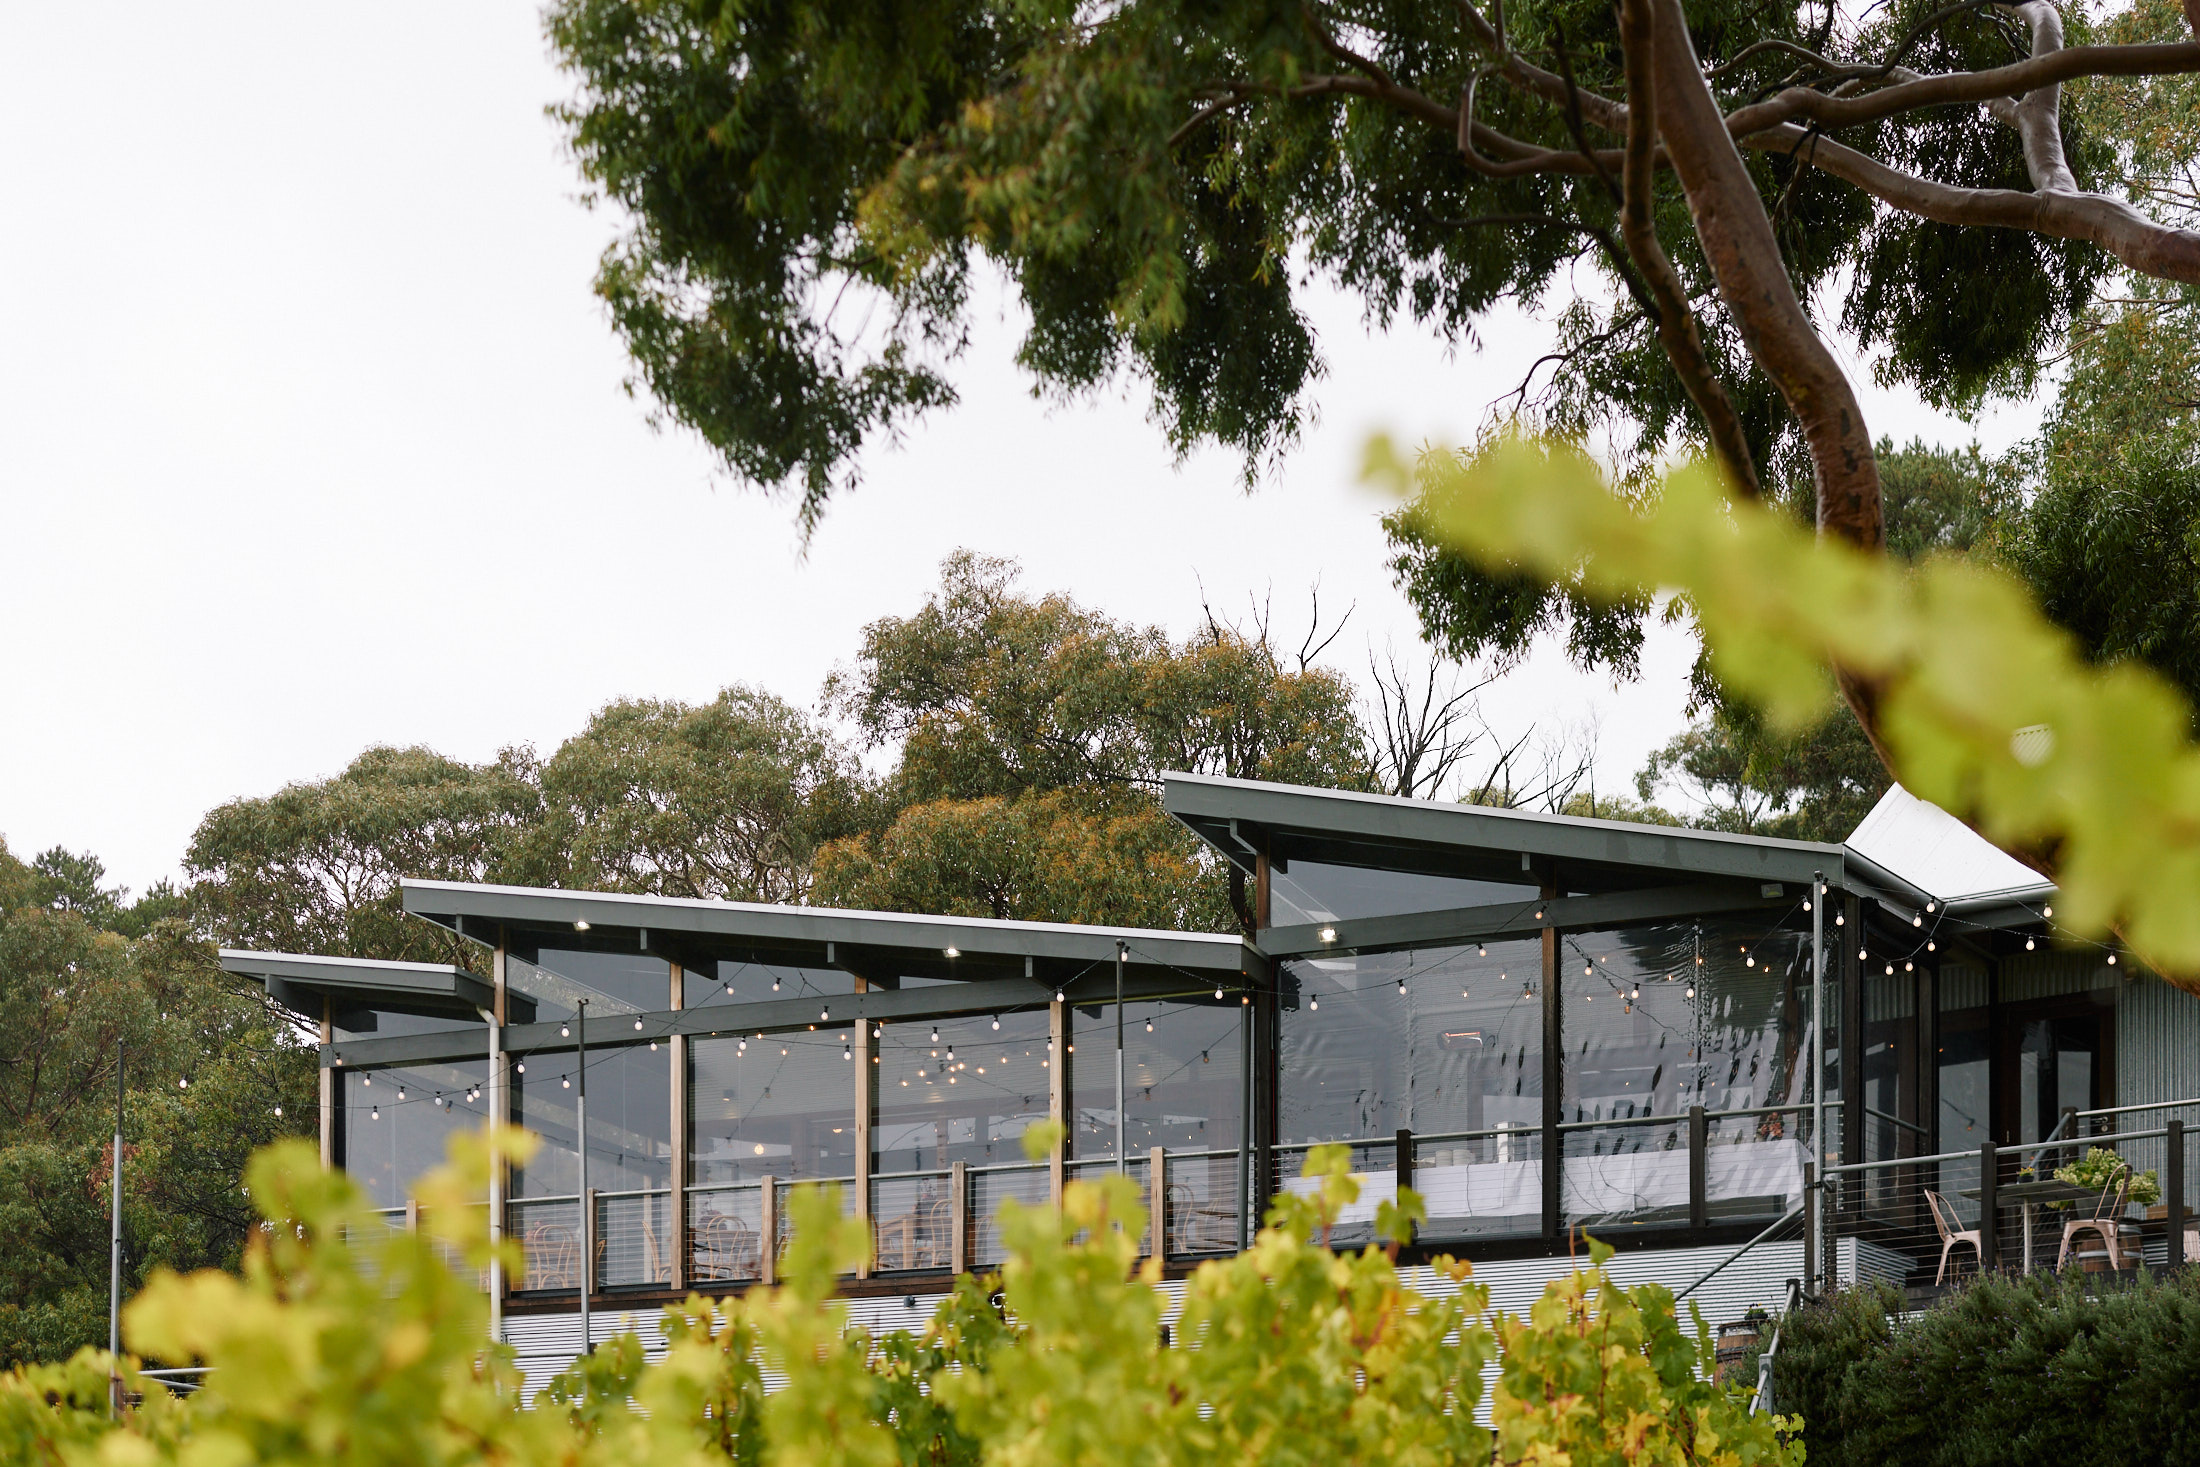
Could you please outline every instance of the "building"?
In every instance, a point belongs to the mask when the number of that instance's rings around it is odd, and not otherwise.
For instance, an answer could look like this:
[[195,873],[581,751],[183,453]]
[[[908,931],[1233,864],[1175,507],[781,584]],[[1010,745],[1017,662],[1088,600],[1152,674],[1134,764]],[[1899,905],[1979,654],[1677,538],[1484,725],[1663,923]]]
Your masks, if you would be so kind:
[[[1933,808],[1894,790],[1847,845],[1822,845],[1190,776],[1169,778],[1165,807],[1246,877],[1258,925],[1252,938],[408,881],[405,909],[482,945],[485,979],[460,969],[235,952],[223,957],[322,1033],[322,1148],[402,1224],[409,1180],[440,1159],[447,1135],[501,1113],[546,1139],[499,1207],[529,1258],[502,1301],[511,1337],[547,1358],[574,1346],[582,1258],[593,1254],[592,1307],[646,1326],[657,1304],[690,1290],[737,1290],[770,1277],[789,1184],[832,1179],[875,1231],[877,1260],[847,1291],[887,1322],[1000,1256],[991,1216],[1002,1198],[1045,1201],[1076,1176],[1122,1168],[1165,1202],[1157,1248],[1173,1276],[1247,1241],[1269,1194],[1294,1185],[1310,1145],[1346,1141],[1366,1184],[1341,1240],[1367,1238],[1377,1203],[1410,1184],[1429,1206],[1408,1263],[1445,1251],[1471,1257],[1501,1303],[1524,1304],[1589,1231],[1620,1247],[1619,1276],[1694,1288],[1714,1318],[1781,1299],[1787,1278],[1866,1274],[1918,1283],[1939,1251],[1922,1190],[1978,1191],[1980,1145],[2023,1146],[2113,1124],[2077,1113],[2200,1095],[2200,1004],[2094,945],[2073,947],[2053,929],[2053,889]],[[1067,1127],[1056,1155],[1026,1161],[1020,1135],[1047,1116]],[[585,1042],[588,1228],[576,1126]]]

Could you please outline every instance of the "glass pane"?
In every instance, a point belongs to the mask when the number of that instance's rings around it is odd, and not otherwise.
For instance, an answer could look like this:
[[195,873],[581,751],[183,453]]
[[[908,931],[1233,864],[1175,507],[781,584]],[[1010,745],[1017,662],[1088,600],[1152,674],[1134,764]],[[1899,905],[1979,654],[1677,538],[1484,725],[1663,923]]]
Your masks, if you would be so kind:
[[578,1290],[580,1270],[580,1207],[576,1198],[544,1200],[514,1200],[508,1204],[507,1226],[524,1247],[525,1269],[514,1287],[520,1290]]
[[956,1160],[980,1165],[1020,1160],[1023,1130],[1049,1114],[1048,1014],[1043,1010],[888,1023],[877,1030],[877,1097],[872,1139],[875,1172],[942,1172]]
[[343,1068],[338,1071],[340,1166],[365,1189],[374,1207],[403,1208],[415,1179],[445,1161],[448,1141],[456,1133],[476,1131],[488,1122],[487,1057],[481,1060],[377,1070]]
[[[1707,920],[1564,936],[1559,957],[1564,1013],[1562,1124],[1682,1117],[1692,1105],[1716,1113],[1801,1105],[1807,1097],[1807,1023],[1811,977],[1808,935]],[[1640,1223],[1686,1219],[1686,1130],[1670,1125],[1599,1126],[1567,1135],[1562,1207],[1569,1222],[1628,1218]],[[1770,1199],[1799,1193],[1804,1155],[1792,1114],[1728,1118],[1720,1127],[1716,1166],[1707,1156],[1707,1195],[1744,1215],[1772,1206]]]
[[671,1276],[672,1199],[668,1190],[636,1196],[599,1196],[593,1234],[597,1242],[597,1285],[604,1288],[668,1284]]
[[[1239,1148],[1243,1096],[1243,1008],[1234,997],[1224,1002],[1150,1002],[1125,1004],[1123,1009],[1124,1125],[1127,1152],[1134,1159],[1147,1156],[1153,1147],[1196,1152]],[[1114,1158],[1117,1147],[1115,1006],[1110,1004],[1072,1010],[1071,1111],[1077,1122],[1070,1130],[1068,1156],[1075,1160]]]
[[977,1268],[997,1267],[1006,1256],[1001,1243],[998,1214],[1002,1202],[1012,1199],[1026,1207],[1042,1207],[1049,1204],[1051,1183],[1047,1166],[1025,1164],[990,1168],[972,1172],[970,1208],[976,1235],[971,1263]]
[[510,956],[507,961],[507,986],[534,999],[538,1021],[571,1017],[579,999],[588,999],[591,1017],[667,1010],[672,1006],[669,967],[665,960],[645,954],[623,954],[570,950],[543,949],[530,961]]
[[1937,1056],[1938,1132],[1936,1150],[1946,1152],[1974,1149],[1990,1139],[1990,1035],[1987,1010],[1983,1007],[1941,1015],[1939,1052]]
[[689,1099],[691,1174],[697,1184],[751,1182],[769,1174],[784,1179],[850,1178],[854,1175],[856,1087],[839,1031],[799,1031],[780,1035],[697,1038],[690,1041],[692,1081]]
[[1368,956],[1294,961],[1285,964],[1278,1130],[1284,1142],[1391,1138],[1400,1127],[1431,1135],[1495,1129],[1537,1131],[1541,1126],[1542,1063],[1539,941],[1516,941]]
[[871,1212],[878,1270],[884,1272],[944,1270],[950,1266],[954,1207],[951,1192],[951,1173],[937,1173],[874,1179],[871,1185]]
[[749,1185],[689,1193],[690,1254],[689,1276],[695,1282],[738,1282],[760,1278],[762,1219],[761,1185]]
[[718,961],[709,972],[683,970],[683,1006],[690,1007],[816,995],[846,995],[855,991],[853,976],[839,969],[818,969],[782,964]]
[[1539,899],[1540,886],[1391,871],[1299,860],[1270,864],[1271,925],[1293,925],[1333,920],[1447,910]]
[[[669,1051],[638,1045],[587,1052],[588,1085],[589,1187],[600,1192],[664,1187],[669,1186],[671,1110]],[[567,1051],[531,1054],[513,1067],[513,1120],[540,1135],[544,1143],[530,1164],[513,1172],[514,1197],[573,1196],[580,1186],[575,1136],[578,1054]]]

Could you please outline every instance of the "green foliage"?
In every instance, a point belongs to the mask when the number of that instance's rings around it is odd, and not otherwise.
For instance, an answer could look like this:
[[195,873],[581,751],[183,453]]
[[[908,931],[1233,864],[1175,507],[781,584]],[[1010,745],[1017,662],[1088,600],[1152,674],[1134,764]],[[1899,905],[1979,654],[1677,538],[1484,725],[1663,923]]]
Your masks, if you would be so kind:
[[2141,290],[2128,303],[2095,311],[2074,340],[2070,374],[2036,455],[2037,487],[2025,516],[2002,540],[2002,556],[2033,589],[2047,615],[2076,634],[2097,661],[2136,660],[2172,679],[2191,699],[2200,693],[2200,428],[2200,303],[2165,291]]
[[1930,1309],[1904,1318],[1901,1297],[1883,1286],[1853,1290],[1787,1315],[1775,1364],[1774,1395],[1779,1409],[1799,1417],[1813,1467],[1883,1467],[1887,1464],[1992,1464],[1996,1467],[2055,1467],[2132,1462],[2191,1463],[2200,1458],[2200,1276],[2187,1271],[2089,1295],[2082,1276],[1993,1277],[1974,1282]]
[[1703,828],[1792,839],[1838,842],[1846,839],[1889,786],[1889,777],[1851,711],[1839,706],[1808,730],[1786,737],[1775,736],[1741,706],[1719,708],[1654,751],[1637,777],[1638,792],[1645,801],[1664,788],[1679,786],[1701,810],[1691,823]]
[[1435,451],[1409,465],[1380,440],[1370,448],[1368,475],[1404,494],[1417,487],[1452,544],[1495,563],[1524,563],[1546,574],[1578,574],[1617,597],[1668,589],[1687,598],[1702,627],[1717,680],[1763,710],[1774,732],[1793,733],[1825,717],[1833,692],[1829,668],[1873,698],[1895,773],[1910,790],[1973,822],[1989,839],[2040,858],[2058,877],[2057,920],[2084,937],[2118,931],[2163,972],[2200,970],[2200,914],[2188,899],[2200,867],[2200,753],[2188,742],[2189,709],[2170,685],[2130,664],[2097,668],[2043,621],[2018,584],[1975,563],[1935,558],[1912,570],[1837,544],[1819,544],[1785,517],[1752,503],[1730,504],[1712,474],[1692,467],[1673,474],[1646,509],[1613,495],[1588,459],[1495,440],[1469,456]]
[[1017,591],[1014,562],[959,552],[943,563],[940,588],[915,615],[872,623],[855,662],[828,682],[826,699],[876,744],[899,742],[901,757],[879,797],[882,815],[872,828],[828,845],[818,854],[814,901],[862,908],[1218,930],[1243,920],[1230,878],[1160,806],[1156,795],[1163,772],[1181,770],[1321,785],[1365,786],[1370,759],[1351,684],[1319,667],[1286,665],[1261,627],[1248,634],[1211,615],[1199,633],[1177,644],[1158,628],[1132,628],[1057,594],[1034,599]]
[[[2055,1169],[2054,1176],[2059,1180],[2095,1191],[2103,1191],[2116,1184],[2131,1167],[2118,1154],[2107,1148],[2089,1147],[2084,1155],[2076,1161]],[[2162,1194],[2157,1173],[2149,1170],[2133,1174],[2127,1200],[2141,1206],[2150,1206],[2159,1201]]]
[[[859,447],[954,399],[945,370],[969,337],[973,274],[982,259],[1012,284],[1030,324],[1017,356],[1044,393],[1073,394],[1138,377],[1172,445],[1226,444],[1256,466],[1293,442],[1323,364],[1299,298],[1316,281],[1359,297],[1372,325],[1406,317],[1467,343],[1499,301],[1538,304],[1586,266],[1614,289],[1580,292],[1561,324],[1563,360],[1534,406],[1568,435],[1603,430],[1638,465],[1698,434],[1692,411],[1649,326],[1593,240],[1614,225],[1612,201],[1594,178],[1556,173],[1492,181],[1464,165],[1448,109],[1470,77],[1482,77],[1478,119],[1540,148],[1574,150],[1562,108],[1510,88],[1459,16],[1391,0],[1346,7],[1142,0],[1090,14],[1060,3],[972,0],[561,0],[548,11],[549,37],[576,90],[557,113],[595,198],[620,210],[625,232],[604,258],[597,283],[645,385],[665,415],[696,430],[738,475],[799,493],[805,524],[852,474]],[[2028,386],[2107,259],[2088,245],[1917,221],[1786,157],[1753,154],[1751,163],[1802,298],[1848,273],[1848,324],[1887,350],[1888,372],[1953,405]],[[1823,47],[1840,62],[1875,62],[1934,6],[1907,0],[1851,34],[1820,36],[1814,11],[1709,0],[1688,7],[1696,44],[1728,105],[1779,85],[1796,63],[1762,41]],[[1937,109],[1844,134],[1897,165],[1961,187],[2029,189],[2014,134],[1976,107]],[[1575,0],[1529,0],[1504,7],[1511,47],[1611,97],[1624,91],[1612,10]],[[1707,348],[1772,479],[1802,477],[1794,424],[1721,313],[1705,310]],[[1927,69],[2010,60],[2006,33],[1983,14],[1946,15],[1900,60]],[[1679,189],[1663,179],[1656,210],[1663,240],[1692,298],[1713,295]],[[1534,591],[1498,576],[1474,589],[1472,619],[1514,630],[1546,609]],[[2115,165],[2076,111],[2065,144],[2081,174]],[[1320,78],[1381,78],[1433,106],[1400,105]]]
[[402,877],[480,881],[498,870],[512,842],[539,810],[539,796],[528,756],[510,750],[492,765],[472,766],[420,749],[377,747],[363,753],[335,779],[288,786],[271,797],[234,800],[205,815],[184,857],[199,918],[227,945],[265,950],[466,964],[478,948],[403,915],[396,883]]
[[[133,909],[97,886],[100,865],[88,856],[24,867],[0,848],[0,1120],[0,1228],[13,1244],[0,1252],[0,1362],[62,1359],[79,1346],[105,1340],[111,1223],[109,1205],[118,1046],[126,1046],[125,1284],[132,1289],[155,1266],[234,1265],[255,1217],[237,1182],[250,1150],[309,1123],[315,1098],[314,1060],[263,1001],[241,993],[176,919],[163,919],[134,941],[94,920],[128,927]],[[56,891],[57,872],[78,889]]]
[[526,884],[763,902],[801,901],[808,889],[815,848],[853,824],[867,796],[866,784],[851,752],[801,712],[766,692],[733,686],[702,707],[646,700],[614,702],[601,710],[539,770],[543,812],[514,843],[505,877]]
[[[875,1467],[1266,1462],[1526,1463],[1799,1464],[1793,1421],[1749,1416],[1745,1396],[1711,1383],[1709,1333],[1683,1334],[1663,1288],[1618,1289],[1602,1271],[1611,1250],[1595,1245],[1588,1269],[1550,1287],[1526,1320],[1492,1313],[1466,1264],[1439,1261],[1460,1287],[1442,1298],[1420,1294],[1399,1279],[1392,1246],[1339,1256],[1325,1245],[1330,1225],[1357,1193],[1345,1147],[1319,1148],[1307,1162],[1319,1192],[1279,1199],[1252,1250],[1194,1274],[1175,1331],[1163,1336],[1157,1265],[1137,1255],[1148,1220],[1130,1179],[1070,1184],[1061,1210],[1004,1204],[999,1224],[1009,1258],[999,1276],[961,1279],[920,1334],[853,1331],[833,1284],[862,1258],[867,1240],[828,1186],[795,1189],[784,1284],[713,1302],[695,1296],[666,1313],[667,1354],[651,1364],[632,1334],[607,1342],[524,1406],[509,1347],[486,1343],[487,1306],[475,1280],[491,1256],[478,1197],[494,1157],[481,1137],[455,1138],[452,1163],[422,1181],[422,1234],[380,1226],[355,1186],[294,1142],[254,1158],[250,1189],[267,1216],[241,1275],[160,1276],[125,1314],[132,1351],[211,1366],[203,1391],[178,1403],[122,1365],[146,1403],[109,1422],[104,1354],[0,1377],[0,1442],[15,1460],[55,1467],[347,1463],[358,1467],[555,1462],[574,1467],[865,1464]],[[1383,1227],[1402,1234],[1417,1200],[1385,1205]],[[1494,1363],[1493,1430],[1474,1419]],[[502,1154],[522,1161],[533,1138],[507,1132]]]

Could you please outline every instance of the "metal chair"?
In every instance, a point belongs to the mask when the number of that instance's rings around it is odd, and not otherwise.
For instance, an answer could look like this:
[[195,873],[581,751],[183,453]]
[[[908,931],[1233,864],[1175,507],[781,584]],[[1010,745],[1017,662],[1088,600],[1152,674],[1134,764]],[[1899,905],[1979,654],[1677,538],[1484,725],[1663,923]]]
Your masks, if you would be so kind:
[[1936,1286],[1942,1283],[1947,1273],[1950,1254],[1955,1245],[1966,1244],[1973,1248],[1979,1265],[1983,1270],[1982,1229],[1963,1229],[1959,1215],[1950,1200],[1938,1192],[1927,1189],[1924,1194],[1943,1245],[1939,1266],[1934,1282]]
[[2057,1268],[2062,1269],[2069,1259],[2074,1241],[2083,1233],[2092,1232],[2101,1239],[2110,1269],[2120,1271],[2136,1262],[2140,1254],[2141,1234],[2138,1225],[2124,1216],[2134,1175],[2131,1165],[2123,1163],[2103,1188],[2092,1215],[2065,1222]]
[[733,1214],[714,1212],[705,1215],[695,1232],[695,1274],[699,1280],[728,1281],[751,1279],[759,1276],[760,1252],[758,1235],[747,1222]]

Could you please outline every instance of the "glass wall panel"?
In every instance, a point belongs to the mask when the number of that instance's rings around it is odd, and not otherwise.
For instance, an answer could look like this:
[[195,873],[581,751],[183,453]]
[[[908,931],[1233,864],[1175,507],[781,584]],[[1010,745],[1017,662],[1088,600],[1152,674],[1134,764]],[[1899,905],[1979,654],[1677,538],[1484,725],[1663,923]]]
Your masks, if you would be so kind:
[[841,1035],[853,1031],[829,1030],[766,1035],[699,1037],[690,1042],[691,1089],[689,1097],[691,1176],[696,1185],[752,1183],[767,1175],[793,1182],[854,1177],[856,1084]]
[[1512,901],[1537,902],[1541,888],[1535,885],[1380,870],[1300,860],[1270,864],[1270,920],[1274,926],[1503,904]]
[[[1135,1002],[1123,1006],[1126,1150],[1131,1158],[1146,1156],[1154,1146],[1185,1153],[1238,1150],[1244,1099],[1243,1028],[1246,1009],[1233,998],[1225,1003]],[[1072,1018],[1071,1111],[1076,1123],[1070,1128],[1067,1156],[1073,1161],[1113,1160],[1117,1150],[1114,1005],[1076,1007]]]
[[1375,1167],[1364,1180],[1361,1198],[1344,1220],[1346,1242],[1365,1234],[1379,1202],[1392,1194],[1395,1132],[1404,1127],[1416,1136],[1415,1184],[1430,1204],[1429,1237],[1449,1237],[1537,1231],[1541,1227],[1542,1021],[1540,941],[1534,939],[1286,963],[1278,1108],[1282,1186],[1296,1190],[1305,1143],[1347,1140],[1370,1143],[1354,1162]]
[[691,1007],[817,995],[845,995],[855,992],[853,976],[843,970],[810,968],[784,964],[719,961],[708,971],[683,970],[683,1007]]
[[487,1057],[481,1060],[377,1070],[342,1068],[337,1071],[339,1163],[366,1192],[375,1207],[402,1211],[413,1182],[424,1172],[444,1162],[449,1139],[455,1134],[477,1130],[488,1122]]
[[673,1006],[667,961],[647,954],[625,954],[572,950],[542,949],[529,960],[514,956],[507,959],[507,986],[533,999],[539,1021],[571,1017],[579,1000],[588,999],[591,1017],[665,1010]]
[[[1241,1119],[1245,1105],[1244,1032],[1248,1009],[1234,999],[1223,1002],[1137,1001],[1123,1006],[1125,1172],[1140,1178],[1155,1145],[1167,1150],[1165,1189],[1166,1246],[1169,1257],[1235,1250],[1239,1240]],[[1071,1176],[1113,1173],[1117,1147],[1115,1006],[1109,1004],[1075,1008],[1072,1013],[1069,1158]]]
[[779,1246],[783,1250],[790,1235],[784,1184],[839,1180],[843,1211],[852,1210],[857,1137],[855,1069],[849,1055],[853,1029],[826,1028],[765,1035],[694,1037],[689,1042],[691,1080],[688,1107],[690,1261],[698,1279],[736,1279],[757,1277],[762,1229],[761,1180],[768,1175],[781,1180]]
[[[1561,1207],[1568,1222],[1684,1223],[1688,1205],[1687,1109],[1700,1104],[1711,1114],[1706,1189],[1714,1220],[1781,1214],[1801,1195],[1800,1108],[1807,1098],[1807,1018],[1811,977],[1808,935],[1725,922],[1704,921],[1562,936],[1560,955],[1563,1044],[1561,1112],[1566,1158]],[[1780,1114],[1738,1114],[1768,1107],[1795,1107]]]
[[[1987,975],[1983,968],[1951,960],[1942,964],[1937,985],[1939,1000],[1936,1063],[1936,1133],[1933,1150],[1940,1153],[1974,1150],[1992,1137],[1992,1036]],[[1978,1166],[1975,1160],[1959,1159],[1934,1165],[1934,1186],[1967,1227],[1976,1222],[1978,1200],[1961,1194],[1979,1187]]]
[[[672,1122],[670,1052],[643,1044],[587,1051],[588,1187],[601,1196],[594,1224],[596,1278],[602,1287],[667,1282],[674,1237],[669,1194]],[[544,1143],[528,1166],[513,1169],[512,1227],[528,1249],[530,1268],[522,1287],[549,1288],[576,1287],[580,1172],[576,1139],[578,1054],[568,1051],[525,1055],[515,1061],[512,1085],[514,1123],[540,1134]]]
[[1043,1010],[890,1023],[877,1030],[877,1107],[872,1136],[876,1173],[942,1173],[955,1161],[984,1165],[1022,1160],[1021,1138],[1028,1125],[1047,1119],[1049,1105],[1048,1015]]

